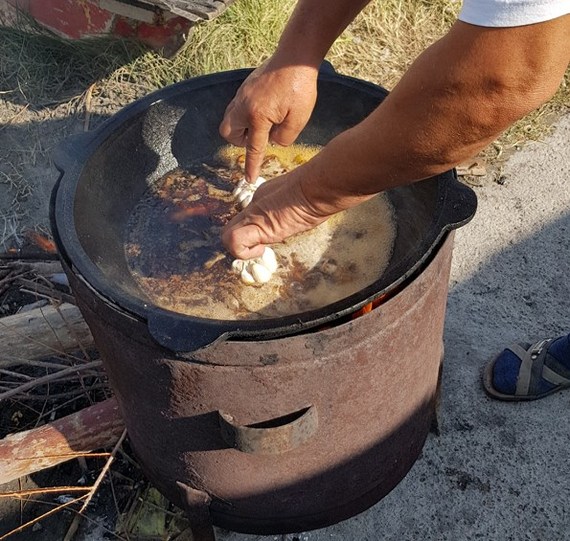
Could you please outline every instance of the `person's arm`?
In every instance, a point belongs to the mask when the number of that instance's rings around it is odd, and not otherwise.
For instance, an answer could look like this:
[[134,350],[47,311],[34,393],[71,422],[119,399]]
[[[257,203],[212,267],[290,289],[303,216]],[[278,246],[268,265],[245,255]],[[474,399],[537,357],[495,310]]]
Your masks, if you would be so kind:
[[316,83],[319,67],[331,45],[353,19],[370,0],[299,0],[291,17],[287,24],[274,54],[259,68],[252,73],[240,88],[236,96],[229,105],[220,126],[220,134],[231,143],[246,148],[245,172],[247,181],[254,182],[258,176],[268,142],[286,146],[292,144],[309,119],[316,100]]
[[293,234],[313,227],[338,211],[354,206],[381,191],[429,177],[447,170],[480,151],[508,126],[549,99],[557,89],[570,59],[570,14],[548,22],[512,28],[485,28],[457,22],[447,35],[429,48],[417,59],[392,92],[376,110],[360,124],[336,137],[312,160],[288,174],[265,184],[259,189],[250,205],[225,228],[222,238],[228,249],[236,256],[242,258],[256,257],[263,249],[263,245],[282,241]]

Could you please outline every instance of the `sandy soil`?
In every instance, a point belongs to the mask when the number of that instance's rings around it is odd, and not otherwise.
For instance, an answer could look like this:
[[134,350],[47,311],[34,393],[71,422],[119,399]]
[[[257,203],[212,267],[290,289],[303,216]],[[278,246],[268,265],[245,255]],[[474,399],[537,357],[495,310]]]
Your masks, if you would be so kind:
[[[25,231],[31,228],[46,232],[49,230],[48,204],[52,188],[59,174],[51,162],[51,154],[55,147],[67,137],[85,130],[85,112],[80,100],[75,104],[62,104],[35,110],[21,103],[22,99],[11,99],[11,94],[0,95],[0,248],[11,246],[19,247],[24,241]],[[106,104],[97,108],[90,116],[89,128],[92,128],[120,107]]]

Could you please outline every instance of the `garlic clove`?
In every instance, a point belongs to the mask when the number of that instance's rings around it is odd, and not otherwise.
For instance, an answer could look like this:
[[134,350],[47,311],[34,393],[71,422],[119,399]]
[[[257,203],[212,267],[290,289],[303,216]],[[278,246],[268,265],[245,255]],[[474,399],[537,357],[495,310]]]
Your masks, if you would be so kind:
[[256,189],[264,183],[266,182],[266,179],[260,176],[256,180],[253,184],[253,187]]
[[237,186],[233,189],[232,195],[241,203],[240,196],[243,194],[247,195],[250,194],[252,195],[258,187],[266,181],[263,177],[259,177],[254,183],[250,183],[243,179],[238,182]]
[[244,284],[249,285],[253,285],[256,281],[250,272],[245,268],[244,267],[241,273],[241,279]]
[[264,251],[260,259],[262,264],[272,273],[273,273],[277,270],[278,266],[275,253],[271,248],[265,247]]
[[233,197],[237,197],[240,192],[243,191],[246,186],[246,185],[250,184],[244,179],[243,179],[239,181],[237,185],[234,189],[232,193]]
[[239,204],[243,204],[243,201],[248,197],[248,193],[244,191],[242,191],[236,196],[236,200]]
[[246,265],[246,264],[245,260],[237,259],[232,262],[232,270],[237,273],[241,273],[244,269]]
[[251,267],[251,274],[257,283],[267,283],[271,278],[272,273],[263,265],[259,263],[254,263]]

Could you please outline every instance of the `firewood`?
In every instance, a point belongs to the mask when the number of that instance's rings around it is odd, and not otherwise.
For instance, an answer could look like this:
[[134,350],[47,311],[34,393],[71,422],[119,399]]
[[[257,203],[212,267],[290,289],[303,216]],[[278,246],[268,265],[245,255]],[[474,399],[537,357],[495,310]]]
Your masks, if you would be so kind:
[[8,368],[12,366],[24,364],[26,360],[32,360],[53,355],[60,355],[74,350],[90,348],[93,344],[93,338],[77,307],[70,304],[65,303],[58,306],[51,305],[0,319],[0,368]]
[[0,440],[0,485],[21,477],[84,455],[94,450],[114,446],[125,428],[114,397],[40,427],[10,435]]

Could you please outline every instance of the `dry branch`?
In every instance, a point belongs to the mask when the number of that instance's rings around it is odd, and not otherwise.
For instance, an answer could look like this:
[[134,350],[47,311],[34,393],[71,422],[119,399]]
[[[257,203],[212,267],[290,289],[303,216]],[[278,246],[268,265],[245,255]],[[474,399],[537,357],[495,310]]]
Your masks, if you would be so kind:
[[82,371],[98,367],[102,365],[102,361],[98,360],[80,365],[73,366],[39,378],[35,378],[17,387],[4,392],[0,393],[0,402],[6,399],[13,397],[38,386],[43,385],[49,382],[58,380],[67,375],[72,374],[76,374]]
[[[125,428],[114,399],[110,399],[38,428],[10,435],[0,441],[0,484],[86,454],[93,450],[113,445]],[[36,359],[75,350],[89,348],[93,343],[92,336],[77,307],[68,304],[57,306],[47,306],[0,319],[0,368],[17,365],[42,363]],[[74,374],[79,370],[86,370],[98,367],[101,361],[92,361],[72,367],[61,364],[50,364],[50,368],[63,368],[57,372],[44,376],[50,380],[61,378],[68,374]],[[42,378],[36,378],[8,392],[22,392],[26,387],[38,385]],[[6,392],[1,394],[6,398]]]
[[41,427],[10,435],[0,441],[0,484],[5,483],[86,454],[93,450],[114,445],[125,429],[115,399],[111,398]]
[[80,524],[82,516],[87,507],[109,469],[114,459],[119,448],[127,434],[126,429],[124,429],[119,439],[116,443],[105,465],[99,474],[77,515],[75,516],[73,521],[64,538],[64,541],[72,541],[73,538]]
[[48,306],[0,319],[0,367],[7,368],[11,366],[25,364],[24,359],[34,360],[51,355],[62,354],[69,351],[80,349],[80,345],[88,349],[93,343],[92,336],[77,307],[70,304],[63,304],[58,307]]

